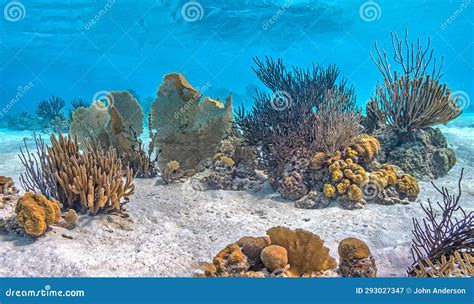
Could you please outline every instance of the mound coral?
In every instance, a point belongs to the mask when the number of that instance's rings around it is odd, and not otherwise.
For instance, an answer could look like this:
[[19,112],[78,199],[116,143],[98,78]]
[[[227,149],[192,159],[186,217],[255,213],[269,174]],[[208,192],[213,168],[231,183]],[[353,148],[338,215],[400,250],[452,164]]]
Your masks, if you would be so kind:
[[48,227],[50,225],[56,222],[60,219],[60,205],[55,199],[47,199],[44,195],[27,192],[24,196],[19,199],[16,206],[16,213],[19,225],[24,228],[26,233],[32,236],[37,237],[43,235]]
[[[373,98],[367,105],[367,112],[376,117],[380,121],[404,136],[416,129],[423,129],[438,124],[444,124],[458,117],[462,112],[462,108],[451,95],[451,90],[444,84],[440,83],[442,63],[437,67],[435,57],[433,60],[433,50],[430,50],[430,41],[429,37],[426,47],[422,47],[419,38],[416,45],[408,41],[408,35],[406,31],[404,41],[400,40],[396,34],[392,33],[392,43],[395,62],[401,66],[403,71],[399,74],[391,71],[386,51],[380,52],[376,43],[377,60],[371,53],[372,58],[384,77],[384,83],[378,86]],[[431,70],[431,74],[427,73]]]
[[233,115],[231,96],[227,97],[225,104],[219,100],[215,100],[207,97],[202,100],[202,94],[194,88],[190,84],[181,74],[173,73],[164,76],[164,80],[158,91],[157,96],[151,107],[151,126],[155,133],[155,142],[160,152],[158,163],[160,168],[164,168],[169,161],[177,160],[183,170],[193,170],[197,174],[203,162],[214,155],[221,141],[230,130],[232,125]]
[[329,249],[324,246],[324,241],[319,238],[319,236],[307,231],[300,229],[292,230],[285,227],[275,227],[268,230],[267,233],[270,237],[272,245],[277,245],[285,248],[288,253],[288,262],[290,265],[289,274],[295,276],[311,275],[314,273],[320,273],[326,270],[336,268],[337,265],[335,260],[329,256]]
[[212,264],[203,263],[204,275],[208,277],[223,276],[256,277],[277,277],[326,276],[330,272],[337,276],[333,270],[337,267],[336,262],[333,258],[329,256],[329,249],[324,246],[324,242],[316,235],[301,229],[294,230],[284,227],[274,227],[267,231],[268,236],[262,237],[243,237],[237,242],[229,245],[218,253],[213,260]]
[[340,259],[339,266],[339,270],[344,277],[375,277],[377,273],[377,269],[375,264],[375,260],[371,253],[369,248],[366,243],[356,238],[346,238],[339,243],[338,251]]
[[346,152],[350,158],[354,158],[356,155],[360,158],[363,163],[368,164],[372,161],[375,156],[379,154],[380,150],[380,144],[377,139],[369,135],[365,134],[360,136],[351,148]]
[[[445,187],[439,188],[432,182],[433,187],[441,194],[443,202],[437,202],[436,205],[429,199],[427,205],[422,207],[426,216],[421,223],[418,219],[413,218],[414,229],[412,230],[414,237],[411,250],[414,262],[407,272],[412,276],[424,276],[430,272],[426,270],[426,265],[437,266],[432,268],[432,274],[442,274],[446,271],[459,274],[465,274],[465,264],[461,263],[451,263],[455,261],[459,262],[464,261],[470,265],[472,262],[472,250],[474,247],[474,216],[472,211],[468,213],[460,206],[460,202],[462,195],[462,191],[461,184],[463,176],[463,171],[462,169],[458,184],[458,191],[457,195],[452,195]],[[435,206],[439,207],[439,212]],[[458,268],[455,272],[454,268]]]

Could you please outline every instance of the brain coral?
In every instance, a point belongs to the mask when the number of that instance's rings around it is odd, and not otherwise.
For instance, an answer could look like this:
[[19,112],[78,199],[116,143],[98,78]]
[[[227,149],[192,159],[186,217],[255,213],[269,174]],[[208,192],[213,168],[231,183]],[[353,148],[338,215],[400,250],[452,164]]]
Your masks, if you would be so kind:
[[206,97],[201,101],[202,97],[201,93],[192,87],[182,74],[175,73],[164,75],[164,80],[158,91],[157,96],[151,107],[151,127],[156,131],[155,140],[160,151],[159,166],[164,167],[169,161],[174,160],[178,161],[184,170],[197,169],[203,160],[212,157],[216,151],[220,142],[231,128],[233,117],[232,102],[230,96],[226,99],[226,103]]
[[270,237],[272,245],[278,245],[285,248],[288,253],[288,263],[290,264],[289,275],[296,276],[310,275],[314,273],[319,273],[329,269],[335,269],[337,265],[335,260],[329,254],[329,249],[324,246],[324,241],[319,238],[319,236],[307,231],[300,229],[292,230],[288,228],[279,226],[280,227],[274,227],[268,230],[267,233]]
[[48,200],[44,195],[27,192],[24,196],[19,199],[16,206],[16,213],[19,225],[24,228],[27,234],[37,237],[42,235],[45,233],[48,226],[58,221],[60,217],[60,205],[55,199]]

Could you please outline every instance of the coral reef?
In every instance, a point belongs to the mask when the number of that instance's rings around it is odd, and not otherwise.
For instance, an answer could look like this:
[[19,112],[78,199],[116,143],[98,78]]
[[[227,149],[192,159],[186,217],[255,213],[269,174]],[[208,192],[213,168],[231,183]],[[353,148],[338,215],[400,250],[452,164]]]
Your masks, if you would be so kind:
[[221,141],[230,131],[233,119],[232,101],[230,96],[226,99],[226,103],[206,97],[201,102],[202,94],[191,86],[182,74],[173,73],[164,76],[164,80],[158,91],[157,96],[151,107],[151,127],[155,132],[155,142],[160,154],[158,161],[159,167],[163,169],[171,161],[178,161],[183,170],[194,170],[195,173],[199,172],[204,161],[212,157],[218,148]]
[[341,275],[347,277],[375,277],[377,272],[374,259],[368,246],[362,241],[355,238],[348,238],[340,242],[338,251],[340,258],[339,271],[336,272],[337,263],[329,254],[329,249],[324,246],[324,242],[316,235],[308,231],[300,229],[293,230],[279,226],[271,228],[267,232],[268,236],[262,237],[243,237],[238,241],[227,246],[216,255],[212,264],[203,263],[204,277],[236,277],[256,277],[260,278],[271,277],[336,277]]
[[[472,211],[468,213],[460,206],[460,202],[462,195],[462,191],[461,184],[463,176],[463,171],[462,169],[458,184],[458,194],[452,194],[444,187],[439,188],[432,182],[433,187],[442,195],[443,202],[437,202],[435,205],[429,198],[427,206],[421,205],[426,216],[421,222],[417,219],[413,218],[414,229],[412,230],[414,237],[411,250],[414,262],[407,273],[412,276],[424,276],[430,274],[431,270],[433,275],[436,273],[443,274],[449,267],[449,272],[460,274],[465,274],[463,263],[453,264],[454,261],[466,261],[466,263],[472,263],[472,250],[474,247],[474,216]],[[427,272],[427,265],[438,265]],[[436,206],[441,209],[436,211]],[[453,267],[459,269],[455,271]]]
[[[450,90],[447,86],[440,83],[442,62],[438,67],[432,49],[430,51],[430,41],[429,37],[426,47],[422,47],[419,38],[416,46],[408,41],[408,34],[406,30],[404,41],[400,40],[396,34],[392,32],[392,43],[395,62],[402,66],[402,70],[399,75],[396,71],[392,73],[386,51],[380,52],[376,43],[377,59],[371,54],[373,60],[383,75],[384,83],[378,86],[372,101],[368,103],[368,112],[373,113],[378,119],[386,122],[390,128],[394,129],[401,135],[408,133],[413,130],[426,128],[438,124],[445,124],[461,115],[462,109],[453,98]],[[432,69],[431,73],[427,72]]]
[[15,210],[19,225],[24,228],[27,234],[36,237],[43,235],[48,227],[50,225],[58,221],[60,217],[60,205],[55,199],[47,199],[44,195],[27,192],[24,196],[19,199]]
[[461,115],[462,110],[456,99],[451,96],[451,90],[444,84],[440,83],[442,63],[437,66],[429,38],[426,47],[422,47],[419,40],[416,45],[408,41],[407,32],[402,42],[396,34],[392,33],[392,42],[395,62],[400,65],[402,69],[399,73],[391,71],[391,67],[385,51],[381,52],[376,44],[377,59],[371,54],[373,60],[383,75],[384,80],[383,84],[379,84],[370,102],[366,106],[367,110],[366,129],[377,137],[382,144],[382,152],[381,161],[395,164],[405,171],[410,173],[419,178],[428,180],[446,175],[456,162],[456,158],[452,149],[448,148],[446,140],[440,131],[431,127],[438,124],[445,124]]
[[40,127],[44,130],[51,130],[55,132],[66,131],[68,128],[69,124],[62,110],[65,106],[66,103],[64,99],[56,96],[52,96],[51,98],[42,100],[37,104],[35,112],[39,119]]
[[26,174],[21,177],[22,183],[26,190],[33,191],[38,190],[42,193],[61,202],[66,209],[73,209],[79,212],[92,215],[122,210],[122,206],[134,192],[132,169],[124,169],[122,164],[114,150],[103,150],[96,147],[80,153],[77,138],[65,137],[59,132],[58,138],[51,134],[51,147],[45,146],[41,139],[36,138],[38,157],[28,153],[28,157],[32,155],[33,159],[27,160],[25,154],[20,154],[27,170]]
[[[357,133],[358,116],[355,107],[354,89],[346,87],[345,80],[335,84],[340,71],[334,66],[330,66],[326,69],[316,65],[310,70],[294,67],[291,72],[287,70],[281,59],[276,61],[267,57],[264,62],[254,58],[256,65],[254,71],[265,86],[271,90],[272,94],[258,92],[253,108],[248,113],[244,107],[238,109],[236,122],[247,143],[258,148],[259,152],[258,156],[259,164],[276,184],[287,175],[290,179],[284,182],[284,187],[295,185],[298,191],[302,191],[302,185],[293,182],[306,172],[289,172],[289,163],[295,160],[294,154],[298,154],[303,157],[326,150],[333,150],[343,146],[350,142]],[[299,197],[299,194],[288,196]],[[290,192],[283,188],[284,193]]]
[[356,238],[346,238],[339,243],[338,251],[340,260],[339,265],[339,270],[343,277],[375,277],[377,273],[377,269],[375,264],[375,260],[371,253],[369,248],[366,243]]
[[441,131],[437,128],[427,128],[422,130],[415,130],[408,136],[402,142],[394,131],[383,129],[376,130],[373,134],[381,143],[381,152],[378,158],[380,162],[385,162],[394,164],[401,168],[403,171],[408,172],[418,179],[425,180],[432,180],[446,175],[456,163],[456,157],[453,150],[449,148],[446,140]]

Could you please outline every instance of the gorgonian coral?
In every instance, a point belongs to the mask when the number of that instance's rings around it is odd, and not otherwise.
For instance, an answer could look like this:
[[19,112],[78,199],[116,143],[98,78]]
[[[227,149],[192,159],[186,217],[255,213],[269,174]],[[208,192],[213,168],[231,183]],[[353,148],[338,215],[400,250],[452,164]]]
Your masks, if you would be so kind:
[[472,211],[468,213],[460,206],[460,201],[462,194],[461,183],[463,175],[463,169],[458,184],[458,194],[452,194],[444,187],[439,188],[433,183],[434,188],[442,195],[443,202],[436,203],[440,210],[435,209],[435,204],[428,198],[428,205],[422,207],[426,216],[421,222],[417,219],[413,219],[414,229],[412,230],[414,237],[411,251],[413,256],[414,262],[409,271],[410,276],[418,273],[427,259],[434,265],[442,260],[443,256],[449,258],[457,252],[460,254],[466,253],[471,255],[474,247],[474,216]]
[[[258,92],[253,106],[248,112],[243,106],[238,109],[236,122],[248,144],[258,147],[260,163],[263,169],[270,171],[279,170],[280,166],[285,163],[294,155],[297,149],[305,154],[311,154],[323,150],[331,152],[349,142],[348,136],[341,134],[342,128],[348,127],[352,130],[355,107],[354,88],[346,86],[346,81],[342,80],[338,85],[336,81],[340,72],[334,64],[325,69],[318,65],[313,65],[312,69],[306,69],[294,67],[290,70],[286,68],[281,59],[275,61],[267,56],[264,62],[254,58],[256,65],[254,70],[258,77],[266,87],[270,89],[272,93]],[[329,139],[326,136],[332,136],[335,132],[339,133]],[[334,131],[341,126],[339,132]],[[325,141],[321,142],[322,137]]]
[[51,98],[41,100],[37,105],[36,109],[36,113],[40,118],[46,122],[49,122],[55,118],[60,116],[62,114],[61,111],[64,108],[65,104],[65,100],[61,98],[56,96],[52,96]]
[[429,37],[426,47],[422,47],[419,38],[416,45],[408,41],[407,31],[403,42],[394,32],[391,36],[395,62],[403,68],[401,73],[393,72],[385,51],[381,52],[378,47],[377,43],[375,44],[377,59],[371,54],[372,59],[382,74],[384,79],[383,83],[378,85],[372,100],[367,105],[367,112],[369,117],[387,124],[392,128],[402,134],[408,133],[416,129],[420,129],[449,122],[459,116],[462,110],[456,99],[451,96],[451,90],[444,84],[440,83],[442,63],[438,66],[433,54],[434,50],[430,48],[430,42]]

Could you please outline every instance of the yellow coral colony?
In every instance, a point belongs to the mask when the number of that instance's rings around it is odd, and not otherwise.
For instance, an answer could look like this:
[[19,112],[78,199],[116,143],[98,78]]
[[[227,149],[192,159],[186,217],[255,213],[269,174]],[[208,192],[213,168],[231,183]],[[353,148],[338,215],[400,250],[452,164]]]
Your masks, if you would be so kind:
[[15,211],[16,213],[19,225],[24,228],[27,234],[36,237],[43,235],[48,227],[50,225],[58,221],[60,217],[60,205],[56,200],[52,199],[48,200],[44,195],[28,192],[18,200]]
[[359,138],[359,140],[350,148],[356,151],[358,155],[362,162],[367,164],[371,162],[374,157],[380,152],[380,144],[377,139],[369,135],[365,134]]

